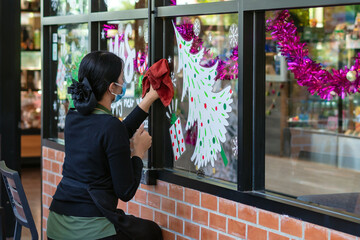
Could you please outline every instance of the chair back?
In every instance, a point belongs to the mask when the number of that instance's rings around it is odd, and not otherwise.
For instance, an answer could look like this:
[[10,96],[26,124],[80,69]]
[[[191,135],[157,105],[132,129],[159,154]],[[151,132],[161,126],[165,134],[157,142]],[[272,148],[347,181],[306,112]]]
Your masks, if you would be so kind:
[[34,221],[21,181],[20,177],[17,171],[12,170],[7,167],[4,161],[0,161],[0,170],[11,204],[16,220],[16,224],[14,236],[14,240],[20,239],[21,233],[21,226],[25,227],[30,229],[31,235],[33,240],[38,238],[38,233]]

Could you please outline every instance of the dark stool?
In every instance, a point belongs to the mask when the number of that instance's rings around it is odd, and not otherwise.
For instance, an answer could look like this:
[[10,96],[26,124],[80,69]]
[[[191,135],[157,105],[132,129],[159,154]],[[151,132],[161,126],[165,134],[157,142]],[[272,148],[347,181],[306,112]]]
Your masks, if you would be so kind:
[[17,171],[12,170],[7,167],[4,161],[0,161],[0,171],[2,175],[4,182],[11,204],[16,220],[15,230],[14,235],[14,240],[20,240],[21,236],[21,232],[22,226],[30,229],[31,235],[33,240],[38,240],[38,234],[28,202],[21,182],[20,177]]

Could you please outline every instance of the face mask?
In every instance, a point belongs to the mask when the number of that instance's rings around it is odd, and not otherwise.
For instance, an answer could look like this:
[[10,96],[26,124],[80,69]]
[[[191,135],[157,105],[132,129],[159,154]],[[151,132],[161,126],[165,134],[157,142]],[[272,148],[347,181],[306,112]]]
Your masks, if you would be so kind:
[[111,92],[111,94],[115,95],[115,100],[112,102],[116,102],[118,101],[125,95],[126,89],[126,82],[123,83],[123,85],[121,85],[115,82],[114,84],[118,86],[122,87],[122,93],[120,94],[116,94]]

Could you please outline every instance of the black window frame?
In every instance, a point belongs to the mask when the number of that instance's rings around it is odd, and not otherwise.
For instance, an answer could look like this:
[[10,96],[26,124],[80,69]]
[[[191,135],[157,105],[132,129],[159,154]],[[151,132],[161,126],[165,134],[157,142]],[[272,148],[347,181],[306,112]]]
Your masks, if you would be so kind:
[[89,23],[89,51],[97,50],[99,46],[99,21],[118,20],[148,19],[149,31],[150,65],[160,58],[166,58],[165,42],[166,38],[166,28],[165,19],[173,17],[233,13],[238,13],[238,27],[239,31],[238,44],[239,48],[238,105],[238,178],[236,190],[206,178],[201,179],[184,175],[172,169],[165,144],[166,140],[167,126],[163,123],[165,119],[165,109],[159,100],[150,108],[149,130],[153,138],[153,145],[149,153],[147,171],[151,177],[150,183],[157,179],[187,187],[244,204],[280,214],[288,215],[301,220],[353,235],[360,236],[360,217],[348,215],[331,209],[306,203],[281,195],[265,192],[265,71],[264,67],[265,59],[265,11],[283,9],[321,7],[360,4],[360,0],[313,0],[309,1],[297,0],[243,0],[171,6],[167,0],[148,0],[148,8],[110,12],[96,12],[96,1],[88,0],[88,13],[83,15],[61,16],[48,16],[50,0],[43,0],[41,10],[42,49],[43,63],[42,77],[43,81],[42,110],[42,121],[43,125],[42,134],[43,145],[59,150],[64,151],[64,145],[49,139],[51,135],[51,94],[52,88],[50,79],[54,79],[51,63],[51,27],[62,24]]

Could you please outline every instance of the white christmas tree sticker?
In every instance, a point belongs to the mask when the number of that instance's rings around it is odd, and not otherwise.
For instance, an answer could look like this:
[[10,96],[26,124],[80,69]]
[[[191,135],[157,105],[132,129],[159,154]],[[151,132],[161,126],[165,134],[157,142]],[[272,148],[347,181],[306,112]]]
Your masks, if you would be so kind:
[[200,65],[200,61],[203,57],[204,53],[204,47],[196,54],[190,53],[193,40],[189,41],[184,41],[174,24],[174,28],[177,41],[179,63],[178,68],[178,73],[183,69],[183,85],[181,102],[183,101],[186,94],[188,94],[189,104],[188,118],[186,125],[186,130],[190,129],[197,121],[198,127],[197,139],[194,152],[191,159],[197,167],[204,167],[210,162],[213,168],[214,163],[217,159],[217,153],[221,152],[225,166],[228,162],[226,156],[221,145],[226,139],[226,130],[225,126],[228,126],[227,118],[229,117],[228,113],[232,111],[230,104],[233,103],[231,86],[228,86],[219,92],[213,92],[213,87],[217,73],[216,71],[218,63],[211,67],[205,68]]

